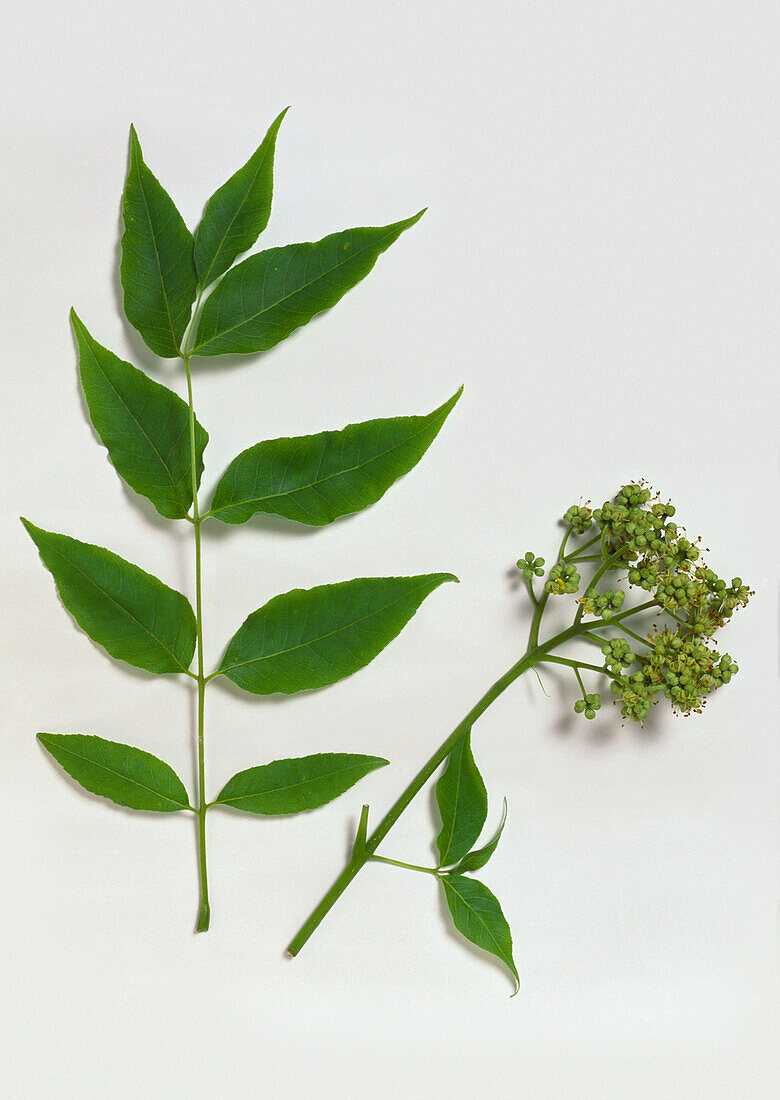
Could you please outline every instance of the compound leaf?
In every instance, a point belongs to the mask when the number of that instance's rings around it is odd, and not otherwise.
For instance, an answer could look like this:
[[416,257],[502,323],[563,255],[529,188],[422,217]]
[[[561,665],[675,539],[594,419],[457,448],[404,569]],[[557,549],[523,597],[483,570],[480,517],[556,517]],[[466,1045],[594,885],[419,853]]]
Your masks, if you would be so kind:
[[411,618],[427,595],[445,581],[456,580],[451,574],[440,573],[417,576],[361,578],[306,590],[297,589],[278,596],[250,615],[231,640],[215,675],[224,675],[243,689],[256,694],[289,694],[330,685],[364,667],[396,636]]
[[437,845],[440,856],[440,866],[456,863],[467,853],[482,831],[487,815],[487,794],[484,783],[475,763],[470,744],[470,731],[457,743],[449,755],[446,768],[436,785],[436,798],[442,821],[442,828],[437,838]]
[[39,733],[38,740],[69,775],[90,792],[132,809],[161,812],[172,812],[191,808],[186,790],[176,773],[165,763],[149,753],[134,747],[89,735],[63,735]]
[[229,806],[250,813],[269,815],[298,813],[322,806],[346,791],[372,770],[387,765],[388,761],[380,757],[342,753],[326,753],[297,758],[279,760],[240,772],[229,781],[215,800],[216,804]]
[[500,959],[510,970],[519,988],[519,978],[512,954],[512,938],[510,929],[497,899],[485,885],[477,880],[458,875],[440,877],[455,928],[469,941]]
[[249,257],[229,272],[205,303],[200,318],[193,352],[198,355],[245,354],[268,350],[320,312],[333,306],[355,285],[369,273],[381,253],[422,216],[422,211],[411,218],[384,227],[357,228],[333,234],[313,243],[302,243],[270,249]]
[[428,415],[380,419],[349,425],[342,430],[301,437],[276,439],[259,443],[241,453],[228,467],[216,487],[209,514],[223,522],[234,524],[242,523],[258,512],[270,513],[313,526],[321,526],[365,508],[379,500],[391,485],[418,462],[436,436],[463,389]]
[[[149,499],[161,515],[173,519],[185,517],[192,503],[192,482],[188,406],[180,397],[98,343],[72,309],[71,318],[79,348],[80,375],[91,419],[97,433],[108,450],[110,460],[119,474],[135,491]],[[199,484],[203,469],[203,453],[209,437],[197,420],[195,426],[197,483]]]
[[279,128],[286,113],[287,107],[273,122],[261,144],[246,164],[233,175],[207,202],[201,222],[195,233],[194,259],[201,287],[206,287],[230,267],[238,255],[250,248],[267,225],[270,216],[273,187],[273,171],[275,144]]
[[153,576],[106,549],[60,534],[44,531],[23,518],[24,525],[37,547],[44,564],[52,574],[62,602],[81,628],[113,657],[150,672],[161,674],[187,672],[194,653],[196,638],[195,616],[186,598]]
[[145,164],[135,128],[130,126],[130,161],[122,205],[125,230],[121,242],[122,253],[120,273],[124,294],[124,307],[127,318],[155,354],[165,358],[178,357],[182,339],[190,319],[197,288],[197,276],[194,259],[194,241],[173,201]]

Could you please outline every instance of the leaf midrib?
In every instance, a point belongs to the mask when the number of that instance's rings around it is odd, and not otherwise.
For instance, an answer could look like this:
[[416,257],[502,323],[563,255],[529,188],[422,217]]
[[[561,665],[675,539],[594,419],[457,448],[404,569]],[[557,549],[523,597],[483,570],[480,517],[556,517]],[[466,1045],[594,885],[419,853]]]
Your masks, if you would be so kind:
[[[136,425],[140,433],[149,445],[170,479],[176,496],[182,508],[182,519],[186,514],[189,506],[180,495],[178,485],[169,466],[151,439],[144,430],[140,422],[127,404],[110,379],[90,347],[89,348],[90,354],[93,361],[116,397],[125,409],[128,415]],[[132,367],[131,363],[127,365]]]
[[[387,449],[378,453],[371,458],[364,462],[340,469],[331,474],[277,493],[268,493],[262,496],[252,497],[232,502],[210,511],[210,515],[214,517],[220,512],[234,508],[249,505],[259,501],[272,500],[300,493],[337,478],[367,467],[373,463],[379,461],[399,448],[408,444],[424,433],[427,428],[435,424],[435,420],[430,420],[416,432],[406,437]],[[255,446],[262,447],[263,443]]]
[[[64,745],[60,742],[56,742],[57,752],[69,756],[94,767],[105,771],[109,774],[117,777],[125,782],[138,787],[170,803],[180,809],[190,809],[189,803],[179,803],[169,796],[119,772],[108,766],[83,755]],[[45,747],[54,755],[45,740],[41,740]],[[108,794],[101,797],[107,797],[113,801]]]
[[366,615],[334,630],[288,648],[232,664],[228,666],[222,666],[217,670],[217,674],[224,674],[237,668],[267,660],[294,652],[299,649],[308,647],[351,628],[387,610],[426,586],[421,584],[409,590],[403,595],[378,608]]
[[[167,647],[162,640],[155,635],[128,610],[123,604],[104,589],[100,585],[69,558],[58,548],[49,541],[49,548],[60,557],[73,569],[92,585],[111,602],[119,608],[145,633],[165,652],[177,663],[183,672],[187,673],[188,670],[172,650]],[[175,591],[170,588],[169,591]],[[104,551],[110,553],[110,551]]]
[[462,747],[458,767],[455,786],[455,793],[453,801],[454,806],[451,820],[451,824],[445,850],[441,855],[440,867],[446,865],[448,856],[451,848],[455,832],[455,827],[457,820],[458,800],[464,768],[465,751]]
[[453,883],[451,877],[449,880],[442,876],[442,881],[446,889],[451,889],[459,899],[466,909],[473,914],[482,926],[497,949],[497,953],[502,960],[509,966],[513,973],[515,969],[510,956],[507,956],[503,947],[497,940],[481,913],[471,905]]
[[175,332],[167,290],[163,276],[161,263],[149,205],[144,188],[142,167],[146,167],[139,149],[136,164],[136,171],[140,192],[143,202],[158,270],[158,276],[168,319],[173,346],[177,354],[179,354],[179,347]]
[[[210,336],[204,343],[196,345],[192,350],[192,354],[196,354],[199,350],[241,328],[260,317],[271,310],[276,308],[291,298],[312,286],[320,280],[331,274],[350,261],[375,247],[393,234],[387,233],[377,241],[354,252],[306,283],[300,285],[294,291],[279,298],[269,305],[249,316],[243,318],[237,323]],[[278,251],[284,251],[281,247]],[[220,288],[224,287],[224,282]]]
[[214,804],[226,804],[275,794],[320,782],[345,773],[356,770],[361,770],[363,766],[355,764],[338,769],[317,777],[302,780],[282,786],[264,789],[253,794],[247,794],[237,795],[227,798],[218,797]]
[[268,150],[266,150],[254,174],[253,175],[244,195],[236,209],[222,236],[216,249],[211,263],[207,271],[203,276],[201,280],[201,286],[208,286],[208,279],[223,249],[225,243],[236,219],[247,202],[260,172],[268,157]]

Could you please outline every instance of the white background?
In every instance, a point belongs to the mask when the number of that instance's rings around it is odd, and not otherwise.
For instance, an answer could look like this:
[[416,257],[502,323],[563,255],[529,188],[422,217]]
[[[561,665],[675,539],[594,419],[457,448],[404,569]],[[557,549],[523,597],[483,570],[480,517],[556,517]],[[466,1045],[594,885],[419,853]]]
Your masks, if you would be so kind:
[[[776,497],[772,325],[771,5],[740,2],[346,3],[14,3],[3,13],[1,274],[3,787],[0,809],[1,1079],[6,1097],[296,1097],[763,1098],[777,1095],[770,1058],[773,991]],[[387,754],[393,764],[317,814],[269,821],[213,812],[210,821],[212,932],[194,937],[197,892],[193,820],[130,813],[76,791],[35,742],[36,730],[96,733],[159,753],[193,786],[189,686],[114,666],[70,622],[16,517],[106,545],[192,594],[189,531],[166,523],[120,484],[85,420],[67,311],[74,304],[99,341],[150,370],[158,369],[117,307],[119,207],[131,120],[150,164],[194,228],[206,197],[249,156],[278,110],[292,104],[278,141],[275,206],[264,244],[314,239],[341,227],[397,221],[427,204],[429,211],[342,303],[263,358],[197,372],[197,412],[210,433],[205,490],[237,451],[260,439],[432,408],[465,382],[466,393],[424,461],[371,510],[319,532],[262,522],[208,534],[205,551],[207,661],[213,662],[246,613],[279,591],[355,576],[453,570],[463,583],[439,589],[374,665],[331,689],[276,703],[214,688],[208,703],[208,787],[214,793],[234,771],[280,756],[339,750]],[[282,949],[341,866],[362,799],[381,814],[420,764],[524,646],[527,615],[510,567],[527,548],[550,557],[560,537],[555,520],[578,498],[603,501],[625,480],[643,476],[674,502],[691,535],[702,534],[718,573],[743,575],[758,592],[722,639],[743,670],[698,718],[661,714],[643,731],[623,726],[608,705],[593,723],[573,719],[573,686],[556,675],[520,680],[475,729],[474,749],[492,796],[491,823],[508,795],[511,818],[485,877],[512,924],[523,989],[513,1001],[504,972],[448,932],[432,880],[378,865],[366,869],[294,963]],[[426,793],[389,837],[386,854],[426,862],[434,829]]]

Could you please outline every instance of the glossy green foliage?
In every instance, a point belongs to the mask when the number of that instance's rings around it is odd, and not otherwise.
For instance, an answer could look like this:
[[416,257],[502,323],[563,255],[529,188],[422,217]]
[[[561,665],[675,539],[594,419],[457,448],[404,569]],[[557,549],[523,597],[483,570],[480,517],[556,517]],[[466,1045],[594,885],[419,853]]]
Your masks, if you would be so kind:
[[176,773],[165,763],[149,753],[133,747],[89,735],[62,735],[39,732],[38,739],[50,754],[73,779],[90,792],[132,809],[167,813],[191,808],[186,790]]
[[[188,406],[180,397],[97,343],[75,313],[71,310],[71,318],[79,349],[80,377],[92,422],[117,472],[136,492],[148,498],[160,514],[169,519],[184,518],[192,505],[193,495]],[[195,425],[196,483],[199,484],[203,469],[203,454],[209,436],[196,420]]]
[[226,523],[240,524],[259,512],[276,514],[311,526],[323,526],[342,516],[357,512],[376,502],[396,480],[416,465],[434,439],[460,395],[460,391],[430,414],[373,420],[350,425],[339,431],[327,431],[314,435],[265,441],[242,452],[228,467],[216,487],[208,514]]
[[440,867],[456,863],[467,853],[482,831],[487,815],[487,794],[484,783],[475,763],[470,744],[469,732],[455,746],[449,756],[446,768],[436,785],[436,798],[443,825],[436,841],[440,857]]
[[44,531],[23,518],[23,523],[38,549],[43,562],[52,574],[62,602],[81,628],[113,657],[152,673],[174,673],[188,671],[194,653],[196,637],[195,616],[186,598],[143,570],[104,548],[79,541],[68,536]]
[[362,578],[305,590],[297,589],[276,597],[249,616],[230,642],[217,672],[227,677],[243,689],[256,694],[292,693],[327,686],[355,672],[370,662],[403,628],[428,594],[444,582],[457,579],[450,574],[441,573],[406,577]]
[[477,870],[485,866],[497,848],[506,822],[507,812],[507,804],[505,798],[502,818],[498,829],[489,842],[481,848],[467,853],[459,863],[447,873],[457,875]]
[[456,928],[467,940],[498,958],[510,969],[519,989],[519,979],[512,953],[512,938],[510,929],[497,899],[485,885],[477,880],[459,875],[446,875],[440,877],[449,910]]
[[250,248],[267,225],[270,216],[273,187],[273,169],[276,138],[286,109],[275,119],[261,144],[246,164],[227,180],[207,202],[201,222],[195,234],[194,258],[200,285],[206,287],[226,271],[239,255]]
[[294,814],[319,807],[339,796],[374,769],[387,765],[388,761],[380,757],[341,753],[324,753],[299,758],[279,760],[240,772],[229,781],[215,800],[216,804],[255,814],[272,815]]
[[352,229],[330,235],[317,242],[295,244],[271,249],[249,257],[229,272],[206,301],[199,320],[193,353],[202,356],[256,353],[270,349],[320,312],[333,306],[372,269],[379,255],[422,216],[422,211],[411,218],[384,227]]
[[125,230],[122,239],[121,280],[124,291],[124,310],[129,321],[138,331],[151,350],[165,359],[180,356],[182,339],[190,319],[198,283],[194,259],[194,241],[172,199],[145,164],[135,128],[131,127],[130,142],[130,160],[122,207]]

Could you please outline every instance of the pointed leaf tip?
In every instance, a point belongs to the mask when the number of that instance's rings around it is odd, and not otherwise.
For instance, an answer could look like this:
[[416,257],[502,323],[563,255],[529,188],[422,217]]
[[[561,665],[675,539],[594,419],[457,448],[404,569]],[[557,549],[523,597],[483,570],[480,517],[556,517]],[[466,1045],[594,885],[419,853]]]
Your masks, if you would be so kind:
[[224,354],[247,354],[269,350],[319,313],[332,307],[370,272],[377,260],[401,235],[422,216],[424,210],[408,219],[380,227],[359,227],[332,234],[316,242],[306,242],[270,249],[250,256],[230,270],[205,303],[198,323],[193,353],[202,356],[216,356]]
[[132,809],[157,812],[174,812],[182,810],[192,810],[186,790],[179,778],[170,766],[151,754],[135,747],[84,734],[64,735],[39,732],[37,738],[39,742],[68,775],[90,792]]
[[121,240],[120,277],[124,292],[123,304],[127,319],[138,331],[149,348],[162,358],[177,358],[180,354],[180,344],[190,319],[197,288],[197,275],[193,256],[194,241],[171,197],[144,162],[135,129],[131,126],[131,152],[122,203],[124,230]]
[[236,524],[245,522],[258,512],[280,515],[287,519],[312,526],[324,526],[343,516],[356,513],[378,502],[393,484],[418,463],[440,431],[460,395],[460,390],[432,412],[423,415],[371,420],[314,435],[263,441],[245,450],[232,461],[216,486],[208,515],[225,523]]
[[[109,458],[118,473],[135,491],[149,499],[160,514],[169,519],[183,519],[192,503],[192,460],[189,436],[189,408],[180,397],[97,342],[74,312],[73,326],[78,346],[80,379],[92,423],[98,436],[107,449]],[[199,484],[203,469],[203,453],[209,436],[196,419],[195,424],[195,455],[196,483]]]
[[446,900],[456,929],[470,942],[501,960],[511,972],[516,984],[515,993],[519,991],[520,984],[518,972],[514,962],[511,931],[497,899],[487,887],[478,880],[461,876],[442,876],[439,880],[444,888]]
[[279,760],[240,772],[229,781],[213,803],[246,812],[265,815],[295,814],[318,808],[342,794],[370,772],[389,763],[384,758],[344,753],[323,753],[300,758]]
[[84,632],[115,658],[156,674],[187,672],[195,650],[196,636],[195,616],[185,597],[145,571],[104,548],[79,541],[68,536],[41,530],[22,517],[23,523],[36,546],[44,565],[51,573],[63,604]]
[[195,235],[194,257],[201,289],[209,286],[233,265],[237,257],[251,248],[269,221],[273,194],[273,175],[276,141],[282,121],[288,109],[284,109],[270,125],[264,138],[245,164],[234,173],[208,200]]
[[255,694],[292,694],[333,684],[367,665],[398,635],[428,595],[444,582],[455,579],[452,575],[440,573],[414,576],[361,578],[307,590],[297,589],[278,596],[250,615],[231,640],[215,675],[224,675],[242,688]]

